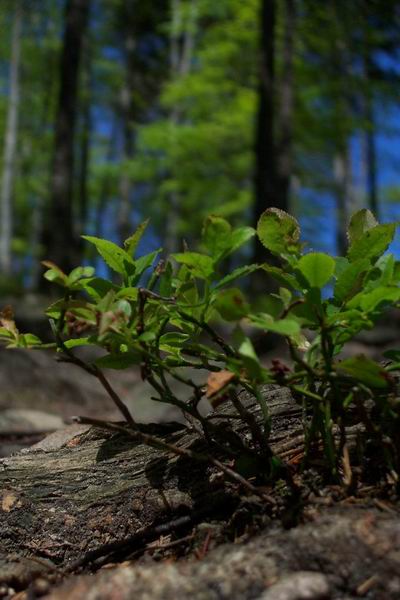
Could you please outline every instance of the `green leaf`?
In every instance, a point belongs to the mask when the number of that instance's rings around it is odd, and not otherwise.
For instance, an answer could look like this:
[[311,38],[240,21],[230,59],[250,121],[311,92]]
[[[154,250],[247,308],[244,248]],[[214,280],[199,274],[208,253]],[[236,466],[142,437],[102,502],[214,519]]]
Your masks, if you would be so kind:
[[353,244],[356,240],[360,239],[365,232],[373,228],[378,225],[378,221],[375,218],[372,212],[368,209],[363,208],[352,215],[349,225],[347,234],[350,243]]
[[335,270],[335,260],[330,256],[323,253],[312,252],[303,256],[298,262],[298,268],[308,282],[311,287],[315,287],[320,289],[324,287],[332,277]]
[[150,220],[148,219],[141,223],[138,227],[134,233],[128,238],[124,242],[124,247],[126,251],[130,256],[134,256],[135,252],[140,241],[142,237],[145,232]]
[[278,267],[271,266],[266,263],[260,266],[266,272],[274,279],[280,283],[290,287],[295,290],[300,290],[301,286],[296,278],[291,274]]
[[297,254],[299,250],[300,227],[296,219],[280,209],[274,208],[269,208],[261,216],[258,222],[257,229],[257,233],[260,240],[263,245],[274,254],[285,256],[289,254]]
[[211,257],[199,253],[193,252],[186,252],[182,253],[176,253],[171,256],[179,263],[186,265],[191,271],[193,276],[203,279],[210,279],[214,271],[214,263]]
[[99,368],[120,369],[125,369],[133,365],[141,364],[140,363],[142,359],[140,352],[130,351],[125,353],[117,354],[110,354],[97,359],[95,363]]
[[252,378],[258,379],[261,377],[262,371],[261,365],[258,357],[256,353],[253,345],[251,341],[247,336],[243,336],[243,338],[238,348],[238,351],[242,358],[247,371]]
[[334,258],[335,262],[335,278],[339,278],[349,265],[350,264],[347,258],[339,256]]
[[217,284],[214,288],[216,290],[228,285],[237,279],[244,276],[248,275],[253,272],[261,268],[261,265],[254,264],[245,266],[236,269],[222,279]]
[[202,240],[206,248],[214,259],[217,257],[227,249],[230,245],[231,226],[225,219],[211,214],[205,221],[202,234]]
[[383,353],[383,355],[384,357],[389,359],[392,361],[399,362],[400,360],[400,350],[395,349],[391,349]]
[[340,302],[345,302],[359,292],[362,287],[366,272],[370,269],[371,265],[370,261],[367,259],[361,259],[349,264],[341,273],[338,277],[334,290],[334,298]]
[[89,337],[81,337],[83,338],[70,339],[65,341],[64,344],[66,348],[71,349],[75,348],[76,347],[90,345],[95,345],[95,342],[93,338]]
[[156,250],[152,252],[142,256],[134,261],[135,269],[135,281],[137,282],[145,271],[152,266],[158,255],[161,249]]
[[83,278],[90,278],[94,276],[95,270],[93,267],[89,266],[84,267],[80,266],[72,270],[68,276],[66,285],[69,287]]
[[82,281],[82,286],[85,291],[94,299],[98,301],[114,288],[114,285],[109,281],[102,278],[96,277]]
[[19,337],[23,339],[23,346],[29,348],[38,347],[42,345],[42,341],[40,338],[33,334],[27,333],[29,334],[23,334]]
[[269,315],[265,313],[260,313],[256,315],[250,315],[249,319],[253,325],[267,331],[273,332],[281,335],[288,336],[297,335],[300,331],[300,326],[297,321],[288,318],[277,320],[276,321]]
[[59,284],[65,286],[67,282],[67,275],[56,265],[50,261],[42,261],[42,265],[49,269],[43,274],[44,278],[51,282],[54,282]]
[[363,355],[359,355],[342,361],[335,367],[339,372],[343,372],[371,388],[378,388],[383,389],[387,388],[389,384],[387,379],[385,370],[379,364]]
[[251,227],[245,226],[247,227],[236,228],[232,233],[230,237],[229,254],[237,250],[255,236],[256,231]]
[[139,341],[148,343],[154,341],[156,338],[157,337],[155,332],[151,331],[145,331],[145,332],[141,334],[138,338]]
[[121,299],[122,299],[126,298],[130,300],[137,300],[138,296],[138,288],[134,287],[124,287],[117,292],[116,297],[116,298]]
[[[393,303],[397,302],[400,298],[400,288],[383,286],[375,289],[368,293],[361,293],[359,300],[359,304],[364,311],[369,312],[375,310],[382,302],[389,303]],[[350,303],[347,305],[350,306]]]
[[188,340],[190,336],[186,333],[174,332],[170,332],[163,334],[160,338],[160,348],[163,349],[162,346],[175,347],[182,348],[183,344]]
[[366,259],[376,260],[385,252],[392,241],[394,237],[396,227],[395,223],[377,225],[367,230],[351,244],[347,255],[350,261],[353,262],[357,260]]
[[119,299],[115,304],[115,306],[113,307],[116,314],[123,314],[127,317],[129,318],[131,316],[132,310],[131,304],[125,299]]
[[172,283],[173,269],[171,263],[168,261],[165,266],[164,272],[161,275],[159,281],[159,290],[161,295],[165,297],[171,297],[173,290],[173,281]]
[[240,289],[236,288],[231,288],[229,289],[221,290],[214,299],[214,307],[225,321],[236,321],[247,315],[250,307]]
[[14,337],[12,333],[7,329],[4,327],[0,327],[0,337],[3,338],[9,339],[11,338],[13,339]]
[[123,275],[127,275],[127,265],[134,265],[133,259],[131,257],[128,253],[113,242],[96,237],[83,235],[82,238],[94,244],[99,254],[110,268],[116,272]]

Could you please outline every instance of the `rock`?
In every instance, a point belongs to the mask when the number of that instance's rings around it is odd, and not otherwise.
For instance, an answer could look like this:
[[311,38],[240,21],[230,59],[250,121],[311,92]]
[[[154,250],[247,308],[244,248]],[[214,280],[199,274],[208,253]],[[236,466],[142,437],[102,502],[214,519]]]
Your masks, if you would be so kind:
[[257,600],[326,600],[331,599],[329,582],[326,576],[320,573],[304,571],[285,576],[260,596]]
[[64,421],[60,416],[51,414],[41,411],[29,409],[5,409],[0,411],[0,435],[11,434],[15,434],[32,433],[36,432],[45,433],[51,432],[64,427]]

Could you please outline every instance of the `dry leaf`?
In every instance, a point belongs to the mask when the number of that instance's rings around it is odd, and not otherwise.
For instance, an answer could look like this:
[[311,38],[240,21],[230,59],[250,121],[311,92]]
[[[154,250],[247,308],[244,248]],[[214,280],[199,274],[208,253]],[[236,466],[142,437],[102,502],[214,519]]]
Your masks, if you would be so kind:
[[2,510],[5,512],[10,512],[13,506],[17,500],[17,496],[12,492],[5,492],[2,499]]
[[14,321],[14,313],[12,308],[9,304],[0,311],[0,326],[11,332],[13,335],[18,334],[18,330]]
[[224,388],[224,387],[235,379],[236,375],[230,371],[226,370],[216,372],[211,372],[208,378],[207,383],[207,387],[206,396],[209,400]]

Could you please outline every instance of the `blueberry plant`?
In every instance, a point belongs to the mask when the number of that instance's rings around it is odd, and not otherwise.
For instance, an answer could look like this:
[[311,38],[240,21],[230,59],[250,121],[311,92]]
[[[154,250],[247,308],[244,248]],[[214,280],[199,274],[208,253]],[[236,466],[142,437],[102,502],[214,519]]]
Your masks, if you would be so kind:
[[[52,345],[60,359],[77,365],[96,377],[107,391],[126,421],[125,431],[141,442],[180,454],[189,454],[199,459],[213,462],[228,474],[251,486],[242,475],[254,474],[262,481],[288,470],[274,455],[269,444],[271,420],[262,385],[270,382],[288,387],[303,413],[305,466],[316,448],[322,447],[326,466],[333,478],[343,477],[343,463],[351,473],[345,435],[351,426],[359,432],[359,450],[380,455],[380,464],[387,477],[397,482],[400,471],[400,405],[396,374],[400,364],[400,350],[389,351],[383,364],[361,355],[341,360],[340,354],[346,343],[363,330],[372,329],[385,310],[398,306],[400,299],[400,264],[387,250],[395,234],[396,224],[378,224],[371,212],[363,209],[353,215],[348,228],[349,247],[346,256],[337,258],[321,252],[307,251],[300,239],[300,226],[293,217],[277,209],[268,209],[261,216],[256,231],[250,227],[233,228],[219,216],[209,216],[204,224],[200,251],[185,250],[159,260],[159,250],[137,258],[137,246],[146,228],[146,222],[120,247],[110,241],[84,235],[116,275],[111,280],[96,276],[93,267],[79,266],[67,274],[47,260],[45,278],[62,288],[62,297],[47,309],[55,340]],[[176,406],[182,411],[190,428],[203,439],[205,451],[196,455],[144,432],[106,378],[103,369],[125,369],[139,367],[143,379],[153,387],[155,400]],[[274,360],[271,368],[264,367],[247,332],[253,328],[280,335],[286,340],[291,356],[290,366]],[[273,257],[273,261],[239,267],[224,276],[221,272],[226,258],[247,243],[255,234]],[[251,306],[237,281],[254,272],[276,281],[276,291],[265,295],[262,312]],[[0,315],[0,339],[10,347],[48,348],[35,335],[19,333],[8,307]],[[102,349],[102,357],[87,363],[76,354],[75,347],[90,344]],[[198,406],[205,395],[214,407],[223,403],[232,405],[228,411],[203,415]],[[241,399],[242,388],[252,395],[261,409],[262,419],[257,419]],[[251,434],[243,440],[230,426],[235,418],[245,422]],[[120,431],[121,425],[82,418],[81,421]],[[185,384],[188,392],[184,399],[174,392],[173,379]],[[201,384],[190,377],[195,368],[205,375]],[[228,456],[235,468],[227,467],[223,461]]]

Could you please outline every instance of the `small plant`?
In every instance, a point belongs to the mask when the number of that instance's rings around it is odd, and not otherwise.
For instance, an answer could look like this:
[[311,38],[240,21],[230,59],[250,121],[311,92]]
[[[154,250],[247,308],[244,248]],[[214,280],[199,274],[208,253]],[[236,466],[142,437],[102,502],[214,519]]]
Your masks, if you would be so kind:
[[[261,482],[278,474],[290,480],[288,471],[273,454],[269,445],[271,418],[260,386],[265,383],[276,383],[290,388],[295,399],[303,408],[305,436],[304,465],[321,442],[327,466],[333,478],[339,478],[345,458],[349,469],[345,428],[354,425],[360,426],[365,451],[370,446],[380,451],[387,473],[397,482],[400,471],[400,404],[394,372],[400,365],[400,349],[386,354],[392,360],[385,366],[361,355],[341,361],[339,355],[345,344],[361,331],[371,329],[388,307],[397,307],[400,300],[400,264],[386,251],[395,234],[395,224],[378,224],[370,211],[362,210],[352,216],[348,229],[349,247],[346,257],[332,257],[322,252],[304,252],[299,225],[293,217],[277,209],[268,209],[261,217],[256,231],[249,227],[234,229],[222,217],[210,216],[205,222],[202,234],[201,251],[177,253],[165,260],[159,260],[159,250],[138,258],[135,251],[148,223],[143,224],[121,247],[107,240],[84,235],[119,278],[118,282],[96,277],[93,267],[76,267],[69,275],[47,260],[45,278],[63,288],[63,297],[47,308],[59,358],[83,368],[99,380],[121,412],[128,426],[124,430],[141,442],[215,463],[230,476],[253,488],[241,474],[256,475]],[[124,369],[140,367],[142,377],[153,387],[156,400],[176,406],[183,412],[190,427],[204,440],[206,451],[197,455],[144,433],[105,377],[103,368]],[[286,338],[292,360],[290,367],[276,360],[269,370],[263,366],[246,331],[248,324],[265,332],[273,332]],[[280,260],[280,267],[268,263],[241,267],[224,276],[220,272],[225,259],[249,241],[256,234],[267,249]],[[236,282],[256,270],[278,282],[278,291],[265,295],[262,312],[253,309]],[[47,347],[35,336],[19,333],[9,310],[4,310],[0,318],[0,338],[11,347]],[[198,404],[205,395],[214,406],[231,402],[232,412],[202,416]],[[103,349],[104,355],[91,363],[83,361],[73,350],[81,345],[93,345]],[[242,402],[239,390],[245,388],[262,408],[261,424]],[[247,424],[251,437],[248,441],[235,434],[230,425],[233,419],[241,419]],[[188,390],[187,398],[180,398],[173,392],[172,379],[184,383]],[[206,373],[203,384],[195,383],[189,375],[194,368]],[[122,429],[119,425],[82,418],[81,420],[114,430]],[[221,335],[219,326],[223,321],[231,327],[227,337]],[[225,466],[215,456],[233,459],[234,469]]]

